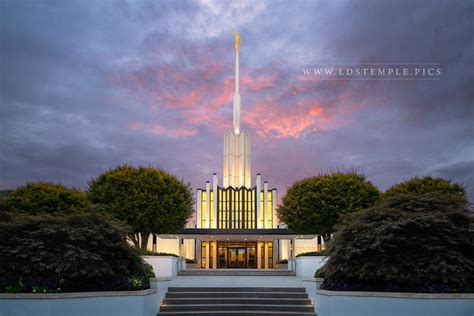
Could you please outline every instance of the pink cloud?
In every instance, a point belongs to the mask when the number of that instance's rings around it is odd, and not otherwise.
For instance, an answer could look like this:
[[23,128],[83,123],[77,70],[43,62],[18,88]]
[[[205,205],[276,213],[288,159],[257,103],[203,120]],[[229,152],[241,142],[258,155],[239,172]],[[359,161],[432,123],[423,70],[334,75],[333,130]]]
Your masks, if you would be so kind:
[[[197,135],[202,128],[214,133],[220,133],[231,128],[232,101],[234,90],[233,65],[218,64],[210,54],[217,48],[213,47],[197,47],[196,56],[190,55],[186,52],[177,53],[179,58],[196,59],[200,62],[189,64],[189,59],[183,67],[160,64],[140,68],[120,69],[114,80],[128,91],[130,98],[147,107],[152,115],[153,125],[136,122],[129,124],[130,131],[149,130],[154,134],[175,137],[188,137]],[[250,130],[262,137],[279,139],[284,138],[303,138],[312,133],[341,126],[346,117],[361,106],[348,91],[347,82],[324,82],[302,79],[298,71],[293,73],[271,66],[266,66],[253,71],[241,71],[241,91],[243,108],[242,115],[244,122]],[[345,89],[341,93],[330,95],[320,91],[328,91],[328,87]]]

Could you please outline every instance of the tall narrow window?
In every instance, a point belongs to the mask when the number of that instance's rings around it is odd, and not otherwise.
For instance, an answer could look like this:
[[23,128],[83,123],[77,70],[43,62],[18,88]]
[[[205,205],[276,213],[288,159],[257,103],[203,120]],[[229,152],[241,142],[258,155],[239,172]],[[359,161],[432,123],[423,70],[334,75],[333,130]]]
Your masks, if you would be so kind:
[[207,206],[207,195],[206,191],[202,191],[201,200],[201,227],[203,228],[207,228],[207,219],[208,215]]
[[[208,227],[213,228],[214,226],[214,212],[210,211],[212,212],[209,212],[209,222],[210,226]],[[214,197],[214,192],[212,191],[210,191],[210,210],[212,210]]]
[[203,268],[203,270],[206,266],[206,248],[207,242],[202,242],[201,245],[201,268]]
[[273,244],[272,242],[268,242],[268,268],[273,268]]
[[273,192],[271,191],[270,190],[267,194],[267,228],[272,228],[273,226]]

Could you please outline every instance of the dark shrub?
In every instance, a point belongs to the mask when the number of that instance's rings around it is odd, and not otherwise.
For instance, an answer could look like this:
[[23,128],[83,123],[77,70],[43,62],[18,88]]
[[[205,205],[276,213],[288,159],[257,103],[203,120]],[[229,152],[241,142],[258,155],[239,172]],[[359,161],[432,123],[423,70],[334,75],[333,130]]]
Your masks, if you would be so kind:
[[347,217],[336,233],[329,247],[330,258],[324,269],[326,277],[322,288],[332,290],[393,291],[420,292],[468,292],[473,290],[474,280],[474,247],[469,235],[469,220],[463,208],[442,196],[431,194],[402,194],[390,197],[378,205]]
[[1,208],[5,211],[11,212],[14,211],[24,212],[29,214],[48,213],[68,213],[86,207],[87,201],[85,194],[77,189],[69,188],[59,184],[44,182],[39,182],[37,183],[29,183],[9,192],[3,199]]
[[314,277],[317,278],[325,278],[326,276],[325,269],[325,265],[323,266],[317,270],[315,272]]
[[283,260],[279,260],[278,263],[279,264],[288,264],[288,260],[286,259],[281,259]]
[[69,215],[51,215],[31,216],[21,215],[13,217],[10,221],[0,222],[0,292],[6,291],[37,292],[50,292],[54,291],[63,292],[142,289],[150,287],[148,279],[154,273],[142,261],[138,254],[125,240],[127,229],[123,224],[104,215],[89,213],[76,213]]
[[419,195],[430,194],[436,194],[445,196],[448,199],[452,201],[452,204],[456,204],[463,207],[467,202],[467,198],[464,187],[460,184],[441,178],[435,178],[428,176],[424,177],[415,177],[403,182],[394,185],[387,190],[383,195],[384,198],[402,194],[415,194]]

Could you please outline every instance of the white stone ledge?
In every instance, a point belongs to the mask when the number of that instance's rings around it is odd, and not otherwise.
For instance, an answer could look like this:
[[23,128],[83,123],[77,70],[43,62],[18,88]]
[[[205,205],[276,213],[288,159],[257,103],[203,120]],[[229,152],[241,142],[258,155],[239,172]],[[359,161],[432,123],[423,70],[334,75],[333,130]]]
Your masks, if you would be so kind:
[[0,299],[62,299],[79,298],[102,297],[130,296],[145,296],[155,294],[157,291],[154,289],[145,289],[147,290],[129,291],[108,291],[86,292],[55,293],[0,293]]
[[474,299],[474,293],[423,293],[401,292],[380,292],[358,291],[332,291],[328,290],[318,289],[317,294],[328,296],[342,296],[365,297],[375,297],[394,298],[429,299]]

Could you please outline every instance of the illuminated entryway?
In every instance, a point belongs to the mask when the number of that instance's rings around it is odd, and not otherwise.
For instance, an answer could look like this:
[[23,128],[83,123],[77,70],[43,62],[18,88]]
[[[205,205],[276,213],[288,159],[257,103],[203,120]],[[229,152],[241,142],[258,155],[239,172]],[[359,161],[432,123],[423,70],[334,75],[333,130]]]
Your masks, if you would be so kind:
[[218,254],[217,267],[220,268],[257,268],[257,243],[255,242],[240,243],[234,242],[235,243],[218,242]]

